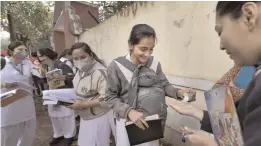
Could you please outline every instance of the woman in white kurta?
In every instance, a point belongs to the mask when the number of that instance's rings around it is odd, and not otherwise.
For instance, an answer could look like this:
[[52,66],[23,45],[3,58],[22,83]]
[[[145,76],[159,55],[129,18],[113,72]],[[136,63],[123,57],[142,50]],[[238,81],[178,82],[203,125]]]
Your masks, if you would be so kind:
[[[74,111],[62,105],[48,105],[48,111],[50,118],[52,122],[53,130],[54,133],[53,138],[50,143],[51,144],[55,144],[60,143],[63,139],[64,146],[67,146],[71,145],[73,141],[73,137],[74,137],[76,133],[76,129],[75,116]],[[69,66],[57,59],[58,56],[56,52],[49,48],[40,48],[37,53],[38,59],[40,63],[48,66],[49,71],[56,69],[60,69],[62,70],[63,76],[61,76],[59,80],[63,80],[65,83],[65,85],[58,88],[73,88],[72,80],[74,76],[74,74],[72,70]],[[50,96],[50,94],[45,94],[42,96]]]
[[[33,98],[33,94],[30,94],[4,107],[1,107],[1,146],[31,146],[35,137],[36,127],[36,122],[35,107]],[[34,67],[30,60],[26,59],[27,55],[27,48],[23,43],[19,42],[12,42],[8,47],[8,53],[10,56],[9,58],[5,58],[6,60],[6,64],[4,68],[0,71],[1,81],[1,94],[11,90],[15,89],[19,87],[17,83],[30,84],[32,83],[31,78],[31,72]]]
[[113,117],[112,110],[107,107],[102,107],[100,102],[104,99],[106,84],[106,69],[101,63],[99,59],[86,43],[77,43],[72,46],[71,50],[72,50],[73,61],[74,65],[80,70],[76,74],[73,81],[75,91],[78,99],[70,108],[75,109],[76,113],[81,117],[79,134],[78,139],[78,146],[110,146],[110,139],[111,129],[114,127],[111,121]]

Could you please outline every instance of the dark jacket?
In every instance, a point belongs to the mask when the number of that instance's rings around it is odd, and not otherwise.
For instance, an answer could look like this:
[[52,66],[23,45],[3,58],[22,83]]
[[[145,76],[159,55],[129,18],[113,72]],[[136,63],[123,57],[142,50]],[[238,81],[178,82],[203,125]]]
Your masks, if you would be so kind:
[[[237,108],[237,112],[241,126],[243,134],[244,144],[244,146],[260,146],[261,144],[261,72],[261,63],[257,68],[256,74],[243,95],[236,106]],[[212,127],[211,129],[210,119],[209,115],[207,111],[204,111],[204,115],[201,124],[201,129],[212,133]]]
[[5,67],[6,63],[6,61],[4,57],[1,57],[1,70]]
[[64,88],[73,88],[73,84],[72,79],[73,81],[74,75],[73,70],[70,68],[72,67],[70,67],[64,63],[58,60],[56,62],[55,60],[54,67],[55,68],[57,68],[62,70],[64,76],[65,75],[66,77],[65,82],[65,86],[59,88],[59,89]]

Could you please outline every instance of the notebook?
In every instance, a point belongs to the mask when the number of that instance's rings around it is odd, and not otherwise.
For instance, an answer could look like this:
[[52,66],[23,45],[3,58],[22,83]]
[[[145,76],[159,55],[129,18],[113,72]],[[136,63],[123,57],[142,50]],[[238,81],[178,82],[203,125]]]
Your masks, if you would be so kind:
[[163,138],[164,136],[163,132],[162,121],[159,117],[158,115],[153,115],[145,118],[149,126],[149,128],[147,128],[144,130],[143,130],[138,127],[132,122],[126,122],[126,129],[128,136],[130,144],[131,145],[136,145],[151,141]]

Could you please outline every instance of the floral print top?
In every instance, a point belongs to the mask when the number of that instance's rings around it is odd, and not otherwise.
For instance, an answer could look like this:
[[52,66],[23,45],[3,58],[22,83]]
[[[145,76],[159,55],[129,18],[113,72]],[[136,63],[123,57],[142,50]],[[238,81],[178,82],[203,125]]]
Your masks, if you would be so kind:
[[241,97],[245,90],[237,87],[234,84],[234,80],[236,79],[242,68],[243,67],[235,64],[222,78],[217,81],[213,87],[214,88],[220,87],[220,86],[224,85],[229,87],[234,100],[235,101],[239,99]]

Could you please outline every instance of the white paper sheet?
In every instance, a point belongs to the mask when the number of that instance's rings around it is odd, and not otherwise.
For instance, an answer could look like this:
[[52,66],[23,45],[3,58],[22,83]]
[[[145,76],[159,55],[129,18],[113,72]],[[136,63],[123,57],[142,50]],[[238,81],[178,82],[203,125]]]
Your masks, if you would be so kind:
[[[76,99],[76,95],[74,89],[69,88],[71,89],[69,89],[62,89],[48,90],[44,90],[43,93],[43,100],[48,102],[44,102],[46,103],[44,104],[54,104],[52,103],[56,102],[57,105],[57,101],[61,101],[65,102],[74,103],[77,98]],[[54,101],[55,102],[49,102],[50,101]]]

